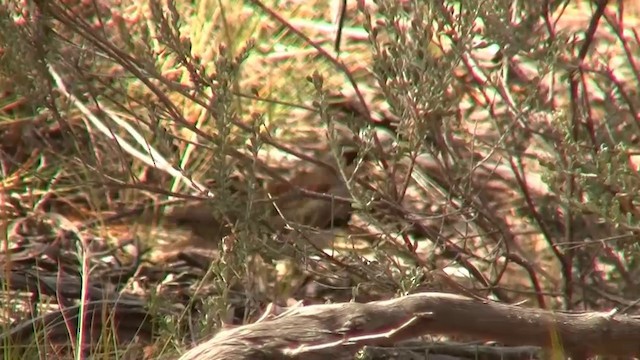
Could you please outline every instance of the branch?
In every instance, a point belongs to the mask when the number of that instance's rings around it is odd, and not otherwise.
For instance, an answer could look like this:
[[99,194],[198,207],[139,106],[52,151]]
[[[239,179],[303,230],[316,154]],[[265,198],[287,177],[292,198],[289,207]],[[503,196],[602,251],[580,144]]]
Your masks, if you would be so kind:
[[556,313],[544,310],[526,308],[492,302],[483,302],[457,295],[441,293],[419,293],[391,300],[362,303],[343,303],[295,308],[272,319],[221,331],[211,339],[197,346],[182,356],[180,360],[203,359],[207,360],[228,359],[352,359],[355,353],[365,346],[391,345],[397,342],[428,334],[461,335],[496,341],[511,345],[528,345],[563,349],[566,355],[615,355],[619,356],[640,355],[640,343],[637,338],[640,333],[640,319],[611,313]]

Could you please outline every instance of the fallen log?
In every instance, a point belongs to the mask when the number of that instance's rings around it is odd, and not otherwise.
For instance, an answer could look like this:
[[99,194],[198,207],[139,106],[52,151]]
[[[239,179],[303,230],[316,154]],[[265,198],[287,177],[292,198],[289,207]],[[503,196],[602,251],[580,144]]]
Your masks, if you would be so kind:
[[562,351],[564,355],[579,358],[595,355],[640,356],[640,318],[609,312],[572,313],[548,311],[473,299],[453,294],[437,293],[418,293],[390,300],[361,303],[340,303],[293,308],[270,319],[262,319],[258,322],[221,331],[208,341],[198,345],[183,355],[179,360],[256,359],[350,359],[365,346],[386,346],[423,335],[462,335],[487,340],[493,340],[509,345],[527,345],[551,348]]

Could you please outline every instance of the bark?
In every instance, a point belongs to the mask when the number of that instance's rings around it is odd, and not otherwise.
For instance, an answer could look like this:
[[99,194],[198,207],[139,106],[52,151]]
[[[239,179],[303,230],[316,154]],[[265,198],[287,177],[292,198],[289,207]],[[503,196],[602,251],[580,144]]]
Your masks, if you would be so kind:
[[179,360],[254,359],[352,359],[355,353],[365,346],[385,346],[427,334],[454,335],[463,335],[481,339],[498,341],[510,345],[530,345],[562,350],[566,356],[584,357],[594,355],[640,356],[640,319],[619,314],[598,312],[586,313],[573,313],[553,312],[472,299],[452,294],[436,293],[418,293],[395,299],[365,303],[345,303],[309,306],[292,309],[271,319],[221,331],[211,339],[197,346],[183,355]]

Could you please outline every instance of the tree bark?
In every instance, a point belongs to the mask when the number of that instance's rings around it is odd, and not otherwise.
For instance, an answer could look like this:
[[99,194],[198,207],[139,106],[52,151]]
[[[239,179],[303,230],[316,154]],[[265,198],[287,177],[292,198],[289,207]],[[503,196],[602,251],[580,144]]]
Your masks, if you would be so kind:
[[531,345],[562,350],[566,356],[616,355],[621,356],[640,355],[640,318],[603,312],[581,313],[553,312],[472,299],[452,294],[438,293],[418,293],[395,299],[365,303],[342,303],[294,308],[271,319],[221,331],[211,339],[197,346],[183,355],[180,360],[203,359],[207,360],[228,359],[352,359],[355,353],[365,346],[391,345],[397,342],[427,334],[452,335],[464,335],[481,339],[498,341],[508,345]]

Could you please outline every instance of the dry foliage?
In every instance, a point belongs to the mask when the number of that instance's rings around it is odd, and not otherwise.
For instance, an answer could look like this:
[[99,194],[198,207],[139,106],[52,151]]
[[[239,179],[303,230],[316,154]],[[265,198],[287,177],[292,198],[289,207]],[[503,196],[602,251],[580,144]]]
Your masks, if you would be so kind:
[[[4,226],[2,282],[7,305],[3,315],[5,353],[27,357],[43,341],[52,346],[43,352],[79,357],[119,350],[131,358],[169,356],[225,325],[235,325],[197,348],[214,360],[222,338],[239,346],[228,350],[237,358],[310,358],[305,356],[352,358],[365,345],[390,345],[413,336],[446,335],[441,341],[497,340],[509,346],[534,345],[576,357],[600,354],[639,355],[633,342],[640,285],[637,235],[640,228],[638,158],[640,65],[637,9],[628,1],[550,1],[543,4],[505,1],[319,1],[270,4],[260,1],[11,1],[0,7],[0,126],[0,223]],[[265,308],[285,308],[299,301],[306,305],[267,321]],[[531,348],[503,348],[497,356],[529,356]],[[529,316],[534,324],[526,334],[515,332]],[[446,353],[465,358],[474,357],[459,347]],[[557,311],[590,311],[572,316]],[[290,321],[292,333],[278,327]],[[347,327],[342,320],[361,316]]]

